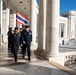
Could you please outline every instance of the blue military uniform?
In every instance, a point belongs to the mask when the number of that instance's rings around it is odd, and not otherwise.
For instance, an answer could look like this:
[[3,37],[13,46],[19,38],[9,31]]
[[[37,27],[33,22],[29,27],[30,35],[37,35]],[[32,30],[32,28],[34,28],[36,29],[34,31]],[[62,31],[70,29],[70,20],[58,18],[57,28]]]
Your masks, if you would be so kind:
[[[30,58],[31,54],[30,49],[32,38],[32,31],[31,30],[27,31],[28,30],[23,30],[22,35],[22,44],[23,42],[22,51],[23,57],[24,59],[26,52],[26,48],[27,50],[28,56],[28,60],[30,60]],[[24,42],[26,43],[23,43]]]
[[9,53],[11,48],[10,45],[10,41],[12,33],[12,28],[10,26],[8,33],[7,31],[8,41],[8,47]]
[[20,38],[21,38],[20,34],[15,32],[12,36],[11,40],[12,48],[14,56],[15,62],[17,62],[17,57],[18,51],[20,44]]

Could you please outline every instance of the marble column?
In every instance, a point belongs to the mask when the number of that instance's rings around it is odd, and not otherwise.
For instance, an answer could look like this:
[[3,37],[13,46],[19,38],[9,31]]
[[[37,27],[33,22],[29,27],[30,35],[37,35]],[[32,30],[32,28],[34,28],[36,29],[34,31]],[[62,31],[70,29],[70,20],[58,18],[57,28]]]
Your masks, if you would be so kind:
[[75,14],[74,13],[76,12],[72,11],[69,11],[69,29],[68,36],[69,34],[69,39],[75,39]]
[[14,12],[10,14],[10,28],[11,26],[13,30],[16,26],[16,10],[14,9],[15,10],[10,9]]
[[43,50],[43,23],[44,25],[43,21],[44,23],[44,18],[43,13],[44,15],[43,8],[43,0],[40,0],[39,11],[39,19],[38,32],[38,50]]
[[[39,44],[38,45],[38,49],[34,51],[37,56],[43,58],[44,58],[50,61],[54,61],[60,64],[60,62],[63,66],[64,64],[64,57],[59,57],[59,50],[58,52],[59,48],[59,1],[61,0],[40,0],[40,4],[41,2],[40,7],[40,11],[39,16],[40,14],[39,19],[39,29],[38,40],[39,38],[38,42]],[[45,30],[45,49],[43,46],[44,43],[43,42],[44,36],[43,38],[44,35],[43,34]],[[46,7],[46,15],[42,15],[45,13],[43,9],[45,7],[43,5],[47,6]],[[43,1],[46,1],[46,3],[45,5]],[[46,18],[45,20],[43,19]],[[47,22],[44,22],[45,21]],[[43,32],[40,32],[41,31]]]
[[10,28],[11,26],[13,30],[15,26],[16,28],[16,14],[11,14],[10,17]]
[[29,7],[28,12],[28,18],[29,20],[28,25],[32,26],[31,25],[31,0],[29,0],[29,4],[27,5],[29,5],[28,9]]
[[39,18],[38,31],[38,46],[37,50],[34,51],[36,55],[40,56],[46,59],[47,59],[47,53],[45,49],[46,41],[46,6],[47,0],[40,0],[39,9]]
[[71,39],[75,39],[75,25],[73,21],[71,24]]
[[43,13],[44,11],[43,17],[44,15],[43,21],[44,19],[43,24],[43,48],[45,51],[46,41],[46,8],[47,2],[46,4],[47,0],[43,0]]
[[67,23],[65,23],[64,28],[64,37],[67,38]]
[[37,54],[42,57],[46,59],[49,59],[49,57],[54,57],[59,56],[59,50],[58,52],[59,48],[59,0],[40,0],[40,6],[39,10],[40,8],[39,13],[40,11],[39,16],[39,26],[38,30],[39,28],[38,37],[38,49],[34,52]]
[[31,2],[31,24],[32,36],[32,45],[36,45],[36,40],[37,28],[37,24],[36,19],[37,21],[36,10],[36,0],[30,0]]
[[46,12],[47,10],[46,19],[46,48],[45,48],[49,54],[49,55],[55,57],[53,56],[58,56],[59,54],[59,50],[58,52],[59,48],[59,7],[60,3],[59,5],[59,0],[47,0],[47,8]]
[[7,6],[5,10],[3,10],[2,15],[3,16],[2,21],[3,19],[2,26],[2,39],[3,43],[6,42],[8,42],[7,38],[7,34],[9,26],[9,18],[10,14],[9,16],[10,12],[9,5],[7,1]]
[[61,38],[61,22],[59,25],[59,38]]
[[2,10],[3,2],[4,1],[0,0],[0,47],[2,44]]
[[46,36],[45,38],[46,34],[46,0],[40,0],[39,15],[39,20],[38,33],[38,49],[41,49],[45,50],[45,45],[46,39],[45,41]]

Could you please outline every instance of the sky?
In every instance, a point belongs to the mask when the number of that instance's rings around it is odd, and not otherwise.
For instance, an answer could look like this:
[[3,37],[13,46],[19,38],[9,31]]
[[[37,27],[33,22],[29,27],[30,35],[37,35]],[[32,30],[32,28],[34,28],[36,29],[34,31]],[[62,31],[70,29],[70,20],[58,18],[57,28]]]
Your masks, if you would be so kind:
[[60,13],[63,13],[70,10],[76,10],[76,0],[60,0]]
[[[66,12],[70,10],[76,10],[76,0],[60,0],[60,13],[62,13]],[[39,3],[39,0],[36,1]]]
[[39,4],[39,0],[36,0],[38,4]]

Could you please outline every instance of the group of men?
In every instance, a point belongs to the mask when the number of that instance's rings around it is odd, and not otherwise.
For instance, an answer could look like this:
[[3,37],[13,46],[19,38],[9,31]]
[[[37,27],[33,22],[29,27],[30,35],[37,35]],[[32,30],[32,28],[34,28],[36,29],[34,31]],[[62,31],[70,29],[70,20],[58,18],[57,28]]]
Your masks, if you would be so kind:
[[11,52],[14,56],[14,59],[16,63],[17,61],[17,56],[19,48],[19,46],[20,46],[22,50],[23,60],[25,57],[26,51],[27,49],[28,57],[29,62],[31,60],[30,55],[31,57],[31,51],[30,50],[32,39],[32,31],[30,30],[30,26],[28,25],[26,25],[23,30],[19,31],[21,30],[17,27],[15,27],[15,30],[11,30],[13,29],[10,27],[8,33],[8,50],[10,47]]

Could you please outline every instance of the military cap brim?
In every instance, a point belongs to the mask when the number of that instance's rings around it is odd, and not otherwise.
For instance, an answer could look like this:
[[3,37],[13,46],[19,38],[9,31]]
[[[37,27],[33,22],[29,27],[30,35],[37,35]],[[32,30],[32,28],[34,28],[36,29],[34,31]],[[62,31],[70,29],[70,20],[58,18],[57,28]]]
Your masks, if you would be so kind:
[[18,30],[20,28],[16,27],[15,26],[15,30]]
[[27,25],[26,24],[25,28],[29,28],[31,26]]

